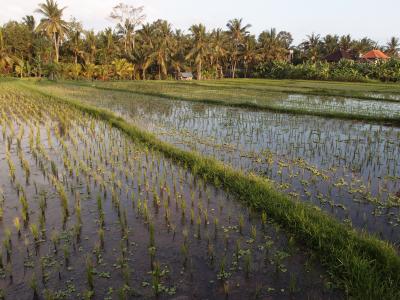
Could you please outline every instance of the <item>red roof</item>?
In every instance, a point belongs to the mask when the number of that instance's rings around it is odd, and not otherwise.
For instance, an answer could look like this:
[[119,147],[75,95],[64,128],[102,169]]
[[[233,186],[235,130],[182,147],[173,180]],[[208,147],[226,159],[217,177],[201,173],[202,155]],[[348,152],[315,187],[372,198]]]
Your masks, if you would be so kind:
[[363,59],[389,59],[389,56],[388,56],[381,51],[379,50],[371,50],[362,56]]

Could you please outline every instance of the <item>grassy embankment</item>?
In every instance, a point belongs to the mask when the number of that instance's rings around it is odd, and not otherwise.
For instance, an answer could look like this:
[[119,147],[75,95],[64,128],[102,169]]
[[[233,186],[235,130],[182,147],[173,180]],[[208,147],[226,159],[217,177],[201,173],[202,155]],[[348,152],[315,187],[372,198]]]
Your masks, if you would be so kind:
[[225,165],[214,159],[205,157],[195,152],[184,151],[170,144],[161,141],[151,134],[141,130],[109,111],[82,104],[78,101],[61,97],[57,97],[31,84],[23,83],[18,85],[53,101],[61,101],[67,103],[83,112],[108,122],[116,128],[120,129],[136,141],[143,143],[170,158],[185,165],[194,173],[222,187],[234,194],[247,205],[259,211],[266,211],[269,217],[273,219],[294,235],[298,241],[306,246],[315,253],[335,281],[351,298],[360,299],[400,299],[400,257],[392,245],[366,233],[357,231],[339,222],[332,217],[310,205],[294,201],[284,194],[277,192],[270,182],[260,177],[246,174]]

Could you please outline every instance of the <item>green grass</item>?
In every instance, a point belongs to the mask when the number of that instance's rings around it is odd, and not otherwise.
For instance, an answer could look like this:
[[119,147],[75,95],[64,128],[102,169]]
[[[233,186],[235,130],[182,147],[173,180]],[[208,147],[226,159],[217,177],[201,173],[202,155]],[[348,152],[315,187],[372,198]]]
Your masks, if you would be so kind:
[[58,101],[67,103],[83,112],[108,122],[114,127],[119,129],[136,141],[140,142],[189,168],[192,172],[236,195],[241,201],[260,212],[264,211],[272,218],[295,236],[298,241],[306,246],[314,252],[331,275],[337,285],[344,289],[350,298],[361,299],[400,299],[400,258],[392,245],[364,232],[359,232],[339,222],[327,214],[307,204],[293,201],[287,196],[276,191],[269,181],[257,176],[245,174],[211,158],[206,158],[195,152],[184,151],[172,145],[161,141],[151,134],[141,130],[109,111],[82,104],[78,101],[56,96],[42,90],[35,85],[19,83],[20,87],[30,90],[52,101]]
[[[313,102],[307,105],[307,100],[296,106],[290,106],[284,105],[288,94],[317,95],[329,98],[342,96],[350,97],[371,103],[375,102],[375,107],[379,107],[379,103],[385,103],[400,104],[400,100],[390,99],[388,95],[394,95],[400,99],[400,92],[399,85],[389,84],[385,85],[376,83],[372,84],[323,82],[287,81],[249,79],[245,80],[228,80],[197,82],[157,81],[126,81],[104,82],[66,81],[59,82],[66,87],[70,86],[90,88],[99,90],[131,94],[132,98],[144,96],[217,105],[264,110],[280,113],[302,114],[332,118],[345,119],[400,125],[400,115],[389,115],[374,108],[366,111],[354,110],[345,106],[338,108],[315,107]],[[374,97],[364,96],[374,91],[387,94],[387,98],[378,100]],[[46,81],[36,82],[41,86],[55,86],[53,82]]]

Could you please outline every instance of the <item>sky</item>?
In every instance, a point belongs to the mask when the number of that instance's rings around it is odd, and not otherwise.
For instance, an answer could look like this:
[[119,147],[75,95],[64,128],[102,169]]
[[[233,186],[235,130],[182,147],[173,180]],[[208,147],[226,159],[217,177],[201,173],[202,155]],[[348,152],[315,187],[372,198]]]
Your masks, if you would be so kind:
[[[122,2],[136,6],[143,5],[149,22],[159,19],[166,19],[176,28],[187,30],[192,24],[203,23],[209,28],[225,28],[227,21],[233,18],[243,18],[244,22],[252,25],[250,32],[257,35],[264,30],[274,27],[279,31],[283,29],[292,33],[296,43],[302,42],[307,34],[316,33],[323,35],[330,33],[340,34],[350,34],[355,38],[361,38],[367,36],[384,44],[393,36],[400,37],[400,19],[398,15],[400,8],[400,0],[387,0],[383,1],[371,0],[248,0],[241,1],[236,0],[123,0]],[[84,27],[88,29],[100,30],[108,26],[113,26],[113,23],[109,17],[112,7],[122,0],[57,0],[60,6],[66,6],[64,17],[68,20],[72,16],[83,23]],[[29,13],[39,18],[34,12],[41,0],[0,0],[0,25],[12,19],[18,20]]]

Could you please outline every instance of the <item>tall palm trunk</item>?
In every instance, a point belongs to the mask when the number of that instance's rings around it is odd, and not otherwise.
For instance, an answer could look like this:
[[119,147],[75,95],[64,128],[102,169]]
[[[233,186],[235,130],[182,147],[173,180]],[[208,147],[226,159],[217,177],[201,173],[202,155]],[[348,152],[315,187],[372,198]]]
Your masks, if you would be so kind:
[[201,75],[202,67],[202,62],[201,59],[197,65],[197,78],[198,80],[202,80],[202,73]]
[[59,61],[59,43],[57,34],[56,31],[53,35],[54,42],[55,54],[55,62],[58,63]]
[[146,69],[144,66],[142,69],[142,79],[145,80],[146,80]]
[[235,78],[236,69],[237,65],[237,60],[235,57],[232,67],[232,78]]

